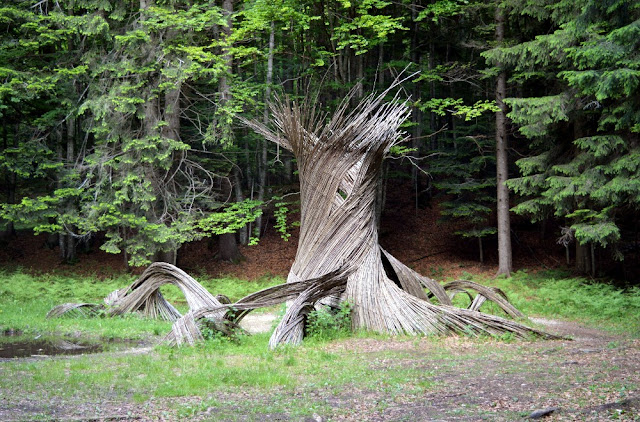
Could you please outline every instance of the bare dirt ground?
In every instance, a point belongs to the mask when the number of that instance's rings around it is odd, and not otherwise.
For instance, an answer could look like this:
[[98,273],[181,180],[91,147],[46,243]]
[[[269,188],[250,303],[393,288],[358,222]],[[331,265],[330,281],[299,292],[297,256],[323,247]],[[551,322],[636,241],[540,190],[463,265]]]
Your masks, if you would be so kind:
[[[325,402],[333,412],[302,418],[290,418],[286,413],[277,415],[261,414],[237,415],[229,420],[257,420],[274,418],[278,420],[391,421],[432,421],[521,420],[541,413],[543,420],[562,421],[640,420],[640,340],[626,338],[572,322],[537,319],[537,323],[554,333],[566,336],[572,340],[504,343],[492,341],[484,344],[469,339],[452,337],[435,344],[427,339],[411,342],[390,340],[352,339],[329,346],[330,352],[355,351],[367,357],[373,367],[382,370],[391,365],[401,365],[416,371],[424,372],[431,387],[423,394],[391,394],[379,391],[362,390],[354,386],[342,392],[315,390],[310,399]],[[209,408],[203,415],[197,415],[199,420],[217,420],[215,414],[229,414],[222,408]],[[270,401],[270,397],[257,395],[259,400]],[[387,357],[389,350],[393,352],[396,359]],[[232,394],[228,399],[234,403]]]
[[[355,338],[332,343],[325,347],[330,353],[355,352],[369,363],[370,369],[383,371],[391,367],[421,372],[426,387],[419,392],[401,383],[394,389],[363,388],[354,384],[341,389],[304,385],[304,379],[296,390],[275,389],[270,391],[243,388],[223,391],[206,397],[153,398],[143,403],[117,401],[110,397],[30,400],[22,399],[19,391],[11,399],[0,404],[0,421],[50,420],[113,421],[160,421],[183,420],[210,421],[475,421],[483,420],[496,421],[523,420],[536,413],[548,412],[543,421],[567,421],[640,420],[640,341],[574,323],[539,319],[538,323],[551,332],[573,338],[568,340],[521,342],[482,341],[459,338],[400,340]],[[269,329],[273,315],[263,314],[245,321],[246,328],[254,332]],[[316,411],[301,412],[300,408],[305,406]]]

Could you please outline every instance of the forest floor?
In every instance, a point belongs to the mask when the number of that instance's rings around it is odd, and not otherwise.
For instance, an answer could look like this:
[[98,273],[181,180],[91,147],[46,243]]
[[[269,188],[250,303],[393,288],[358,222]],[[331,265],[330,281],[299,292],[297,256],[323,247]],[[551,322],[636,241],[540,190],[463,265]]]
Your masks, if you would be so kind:
[[[65,384],[55,385],[61,394],[46,390],[38,380],[47,376],[38,374],[45,361],[62,362],[51,370],[61,370],[60,377],[85,382],[64,368],[79,366],[87,376],[120,358],[122,354],[140,355],[140,359],[130,361],[133,366],[174,356],[150,347],[72,357],[22,358],[0,363],[0,417],[2,421],[46,420],[119,421],[137,420],[288,421],[428,421],[520,420],[543,408],[550,412],[543,420],[640,420],[640,341],[637,335],[606,331],[574,321],[538,320],[547,331],[566,336],[572,340],[504,341],[458,337],[444,338],[372,338],[359,336],[316,345],[327,356],[333,356],[325,368],[333,382],[322,382],[322,374],[310,376],[300,368],[310,348],[295,349],[282,366],[295,380],[294,387],[254,387],[232,383],[208,393],[146,397],[113,390],[104,374],[105,386],[74,387],[73,393],[64,394]],[[438,280],[465,278],[469,274],[492,277],[497,269],[496,247],[491,239],[485,243],[485,263],[479,264],[477,243],[456,237],[456,224],[437,224],[438,206],[413,208],[413,198],[391,194],[380,232],[380,245],[414,270]],[[273,276],[286,277],[295,256],[298,230],[293,227],[291,239],[285,243],[273,229],[271,220],[258,246],[241,247],[242,259],[233,263],[216,261],[217,244],[204,240],[181,247],[178,265],[195,276],[205,273],[208,277],[231,276],[250,281]],[[56,251],[45,247],[46,236],[21,232],[7,246],[0,248],[0,269],[18,268],[27,273],[81,274],[105,279],[126,271],[122,257],[104,253],[95,246],[72,266],[61,264]],[[514,221],[514,268],[535,270],[564,267],[564,249],[556,244],[552,235],[542,238],[540,229]],[[248,316],[249,331],[259,332],[271,329],[274,314],[264,313]],[[241,371],[244,357],[231,355],[224,358],[236,363],[229,371]],[[145,368],[141,368],[131,383],[143,383]],[[269,367],[272,358],[266,354],[258,365]],[[179,364],[173,362],[172,371],[181,371]],[[355,379],[377,381],[350,382],[349,375]],[[356,370],[343,362],[358,363]]]
[[[24,390],[0,391],[0,421],[52,420],[113,421],[191,420],[196,421],[430,421],[522,420],[538,411],[548,412],[547,421],[600,420],[640,420],[640,340],[591,328],[572,322],[537,320],[551,332],[569,337],[573,340],[516,341],[508,342],[455,337],[435,339],[350,338],[321,345],[326,355],[357,356],[367,370],[384,380],[387,376],[395,381],[378,385],[351,383],[323,386],[301,377],[294,388],[259,388],[244,386],[224,389],[200,396],[157,397],[141,400],[132,397],[118,398],[107,389],[87,388],[70,396]],[[154,348],[87,355],[88,365],[99,365],[118,354],[155,354]],[[65,361],[81,358],[76,356],[51,358]],[[341,371],[339,360],[330,363],[334,370]],[[40,358],[27,358],[35,366]],[[405,380],[397,375],[414,373]],[[226,361],[241,357],[226,356]]]

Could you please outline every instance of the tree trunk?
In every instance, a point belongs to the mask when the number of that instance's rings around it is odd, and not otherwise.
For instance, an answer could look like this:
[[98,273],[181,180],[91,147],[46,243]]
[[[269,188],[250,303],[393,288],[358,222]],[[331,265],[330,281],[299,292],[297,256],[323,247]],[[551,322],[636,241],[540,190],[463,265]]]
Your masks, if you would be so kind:
[[293,170],[293,162],[292,158],[289,153],[285,152],[284,159],[283,158],[284,164],[283,162],[284,170],[284,179],[286,184],[291,184],[292,182]]
[[[181,126],[180,122],[181,110],[181,83],[177,82],[175,88],[165,92],[163,112],[166,125],[162,126],[161,131],[161,137],[175,141],[180,141],[180,132]],[[154,257],[154,261],[159,262],[167,262],[176,265],[178,256],[178,248],[174,240],[170,240],[160,245],[157,245],[158,250]],[[175,181],[173,179],[169,181],[163,179],[160,183],[164,186],[160,190],[173,192],[181,188],[174,186]],[[182,152],[178,152],[178,157],[174,157],[175,164],[179,166],[180,162],[183,158]]]
[[[68,116],[64,130],[58,132],[61,138],[58,144],[58,156],[60,160],[65,163],[64,172],[69,173],[73,170],[75,158],[75,119]],[[73,227],[63,227],[63,232],[59,233],[58,242],[60,249],[60,257],[63,263],[71,263],[75,262],[77,258],[76,249],[76,240],[72,234]],[[64,214],[73,212],[73,203],[67,198],[61,206],[60,211]],[[64,180],[64,174],[59,174],[57,184],[58,188],[62,188],[67,187]]]
[[592,257],[590,244],[585,244],[583,245],[576,241],[576,270],[581,273],[585,274],[589,274],[592,270]]
[[[413,131],[411,142],[411,148],[416,150],[413,154],[419,158],[421,151],[420,152],[422,130],[421,119],[421,112],[417,106],[412,107]],[[414,26],[412,33],[410,57],[411,62],[418,66],[420,62],[420,57],[418,45],[418,30],[419,24],[416,19],[418,15],[418,7],[413,0],[411,6],[412,19]],[[418,207],[419,175],[417,165],[411,166],[411,181],[415,196],[414,205],[414,210],[417,214]],[[413,98],[420,98],[420,83],[414,80],[413,87]],[[431,52],[429,58],[430,68],[432,64]]]
[[[228,104],[232,99],[231,87],[229,82],[233,69],[233,63],[232,56],[229,51],[232,45],[228,45],[223,55],[223,59],[225,63],[225,70],[220,79],[219,83],[220,101],[222,107]],[[219,255],[220,259],[230,261],[240,257],[235,233],[229,233],[220,235],[219,250]],[[234,12],[233,0],[224,0],[222,6],[227,25],[222,27],[222,32],[227,43],[232,32],[232,16]],[[236,195],[236,200],[239,201],[243,200],[242,187],[241,175],[236,165],[233,171],[234,182],[233,185]],[[242,242],[247,242],[251,234],[244,227],[240,234]]]
[[153,262],[162,262],[169,263],[173,265],[177,265],[177,250],[160,250],[155,253],[153,257]]
[[385,71],[383,67],[384,63],[384,43],[380,43],[378,49],[378,54],[377,73],[378,83],[376,89],[383,89],[385,81],[384,75]]
[[[281,343],[298,343],[302,340],[306,315],[318,301],[336,297],[351,304],[353,328],[395,334],[426,334],[454,332],[497,333],[507,331],[526,337],[530,329],[512,321],[478,312],[453,308],[444,288],[438,283],[417,274],[380,248],[376,220],[376,190],[384,157],[395,142],[402,138],[398,128],[408,116],[408,106],[399,103],[383,104],[384,92],[381,96],[364,98],[348,118],[344,114],[351,99],[347,97],[337,113],[326,125],[321,124],[315,111],[315,104],[306,103],[301,108],[287,100],[276,105],[274,117],[280,132],[274,134],[264,124],[244,121],[270,140],[292,151],[298,161],[301,195],[301,214],[299,243],[295,259],[287,279],[292,289],[306,287],[291,304],[272,336],[269,346],[274,347]],[[427,287],[444,306],[436,306],[428,300],[422,286]]]
[[364,69],[365,65],[364,60],[365,54],[361,54],[356,57],[356,79],[355,92],[355,96],[358,100],[364,96]]
[[[6,197],[7,204],[15,204],[16,198],[16,190],[17,178],[16,173],[9,168],[5,168],[5,173]],[[13,221],[7,221],[2,239],[8,240],[16,236],[16,233]],[[3,126],[2,130],[3,144],[3,152],[9,148],[7,122],[5,118],[3,118]],[[13,146],[17,147],[17,138],[14,133]]]
[[384,161],[379,181],[379,185],[377,190],[376,207],[376,225],[379,230],[380,227],[382,216],[386,203],[387,191],[388,179],[389,163]]
[[[270,27],[268,51],[267,64],[265,95],[265,106],[263,116],[263,122],[266,126],[268,124],[269,116],[268,104],[271,96],[271,88],[273,76],[273,63],[275,43],[275,22],[272,20]],[[263,140],[261,144],[261,150],[259,172],[258,202],[259,201],[263,202],[265,198],[265,193],[267,178],[267,165],[268,159],[267,148],[268,140]],[[255,220],[257,237],[261,237],[262,233],[262,214]]]
[[238,260],[241,256],[238,247],[235,233],[226,233],[219,236],[219,259],[224,261],[228,261],[232,262]]
[[[233,189],[235,194],[235,198],[236,202],[241,202],[245,200],[242,188],[242,182],[240,174],[240,170],[235,165],[232,171],[233,175]],[[245,225],[245,226],[238,230],[239,240],[242,245],[245,245],[249,243],[249,237],[252,235],[249,232],[249,225]]]
[[[232,57],[229,51],[231,47],[229,44],[223,54],[223,59],[225,63],[225,71],[220,78],[219,87],[221,102],[223,105],[231,100],[231,88],[228,79],[232,73]],[[223,0],[223,9],[227,24],[226,26],[222,26],[222,32],[227,42],[232,31],[232,27],[233,1],[231,0]]]
[[[76,120],[72,117],[67,118],[67,134],[66,157],[67,168],[69,172],[72,172],[75,166],[75,154]],[[75,239],[72,232],[75,231],[75,227],[69,227],[68,229],[65,262],[70,263],[75,262],[77,258],[77,239]],[[67,205],[67,212],[73,212],[74,206],[71,200],[68,200]]]
[[[438,148],[438,142],[439,136],[437,132],[439,128],[437,126],[437,116],[433,110],[430,114],[430,131],[432,135],[430,137],[431,150],[434,151]],[[435,52],[434,43],[430,41],[429,45],[428,68],[431,72],[435,66]],[[435,82],[430,80],[429,85],[430,89],[429,90],[430,98],[436,98],[435,86]]]
[[[497,214],[498,236],[498,250],[499,266],[497,274],[510,276],[512,269],[512,254],[510,228],[509,201],[509,192],[506,182],[508,179],[508,153],[507,138],[506,115],[507,109],[504,99],[506,95],[506,72],[502,69],[498,76],[496,84],[496,100],[497,104],[500,109],[496,114],[496,146],[497,184]],[[495,14],[496,28],[496,40],[499,46],[504,42],[504,10],[497,6]]]
[[[156,136],[177,141],[180,139],[180,118],[181,108],[180,104],[181,86],[178,82],[175,87],[165,92],[163,100],[155,95],[151,94],[146,98],[143,106],[144,116],[143,126],[144,136],[149,137]],[[149,224],[164,223],[163,215],[158,211],[167,208],[161,201],[171,201],[164,196],[169,188],[167,182],[159,171],[153,165],[146,165],[144,169],[145,176],[151,182],[157,197],[157,203],[144,213]],[[153,252],[149,258],[155,262],[164,262],[176,265],[177,259],[177,249],[174,241],[170,240],[163,243],[155,243],[148,246]],[[157,47],[159,40],[153,34],[150,41],[146,47],[146,55],[151,56]],[[139,0],[140,10],[146,10],[154,5],[154,0]],[[154,78],[148,82],[152,89],[157,87],[157,82]],[[162,120],[167,124],[159,127]],[[145,19],[144,13],[141,19]]]

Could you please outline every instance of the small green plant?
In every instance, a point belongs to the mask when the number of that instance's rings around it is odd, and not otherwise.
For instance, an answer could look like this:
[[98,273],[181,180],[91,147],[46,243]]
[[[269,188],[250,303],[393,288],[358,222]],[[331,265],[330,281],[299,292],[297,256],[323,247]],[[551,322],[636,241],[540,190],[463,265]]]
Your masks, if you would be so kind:
[[[227,325],[227,321],[220,322],[213,319],[205,318],[200,325],[200,331],[203,337],[208,343],[213,344],[222,345],[231,342],[235,344],[239,343],[240,332]],[[232,334],[225,334],[223,330],[228,333],[230,329]]]
[[347,302],[343,302],[339,308],[333,310],[326,308],[315,310],[310,313],[307,320],[306,330],[309,337],[324,340],[329,340],[348,336],[351,332],[351,318],[352,306]]
[[[284,241],[288,241],[291,235],[289,232],[290,225],[288,222],[288,216],[291,212],[288,206],[295,204],[295,202],[290,202],[284,201],[282,197],[275,196],[272,198],[275,202],[274,207],[274,215],[276,222],[274,226],[278,233],[280,233],[281,237]],[[291,226],[295,225],[297,224],[292,223]]]
[[217,341],[221,340],[224,336],[216,327],[214,321],[208,319],[204,319],[200,327],[200,331],[204,339],[208,341]]
[[434,267],[433,266],[429,268],[430,273],[432,278],[437,279],[442,279],[444,276],[444,269],[442,266]]
[[507,343],[511,343],[516,341],[516,338],[514,334],[510,332],[506,332],[508,333],[504,333],[496,338],[500,339],[499,340]]

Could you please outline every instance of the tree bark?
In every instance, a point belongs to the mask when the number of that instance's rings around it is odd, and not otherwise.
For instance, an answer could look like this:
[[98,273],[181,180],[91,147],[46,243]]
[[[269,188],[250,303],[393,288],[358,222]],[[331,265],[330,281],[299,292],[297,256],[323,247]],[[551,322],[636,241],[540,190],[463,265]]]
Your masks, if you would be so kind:
[[[232,72],[232,66],[233,64],[232,57],[229,51],[230,46],[227,46],[223,54],[223,59],[225,63],[225,71],[222,75],[219,82],[219,88],[221,99],[221,103],[225,104],[231,100],[231,88],[228,79]],[[222,33],[227,41],[232,31],[232,21],[231,17],[233,13],[233,0],[223,0],[223,9],[227,24],[226,26],[222,26]]]
[[[16,190],[17,178],[16,173],[9,168],[5,169],[6,198],[7,204],[15,204],[16,196]],[[13,221],[7,221],[2,239],[8,240],[16,236],[16,233]],[[8,149],[9,144],[8,141],[8,132],[6,118],[3,118],[3,126],[2,130],[3,144],[3,151]],[[17,140],[14,133],[13,146],[17,147]]]
[[[276,104],[274,112],[278,133],[274,133],[261,123],[244,121],[268,139],[292,151],[299,164],[301,215],[298,249],[287,280],[291,288],[300,291],[271,337],[270,348],[282,343],[298,344],[303,339],[306,316],[319,300],[331,302],[337,297],[351,304],[353,328],[395,334],[428,334],[454,332],[501,333],[507,331],[526,338],[531,329],[511,321],[478,312],[453,308],[444,288],[438,283],[416,273],[379,247],[375,210],[377,186],[383,161],[391,146],[402,137],[399,127],[409,114],[406,104],[383,104],[384,94],[363,99],[346,119],[345,114],[351,99],[346,98],[336,114],[325,124],[320,122],[313,102],[298,106],[287,99]],[[428,299],[421,286],[428,288],[443,306],[434,305]],[[496,293],[491,300],[501,300]]]
[[583,245],[576,241],[576,270],[584,274],[589,274],[592,270],[593,263],[592,262],[592,257],[590,244],[585,244]]
[[[433,110],[430,114],[430,129],[431,135],[430,140],[431,146],[431,150],[435,151],[438,147],[438,141],[439,139],[437,123],[437,117]],[[429,45],[428,68],[431,71],[435,66],[435,50],[433,42],[430,42]],[[436,98],[435,85],[435,81],[429,82],[430,91],[430,98]]]
[[[73,172],[75,161],[75,148],[76,126],[75,128],[76,120],[72,117],[67,118],[66,161],[66,167],[68,172]],[[65,255],[63,259],[67,263],[72,263],[76,261],[77,257],[77,241],[74,237],[72,232],[76,228],[72,227],[67,228],[66,241]],[[68,198],[66,206],[66,211],[70,213],[73,212],[74,204]]]
[[219,259],[225,261],[235,261],[241,257],[238,247],[235,233],[226,233],[219,236]]
[[[229,44],[223,54],[223,59],[225,63],[225,71],[222,75],[219,82],[220,102],[222,107],[228,104],[232,99],[231,87],[229,81],[233,71],[233,59],[231,53]],[[237,243],[236,233],[227,233],[219,236],[219,257],[221,260],[230,261],[238,259],[240,255]],[[223,14],[226,20],[227,25],[222,26],[222,32],[227,42],[232,32],[232,16],[234,12],[233,0],[224,0],[222,3]],[[240,174],[236,167],[234,170],[234,187],[236,194],[236,198],[243,198]],[[251,233],[243,234],[247,241]]]
[[[415,1],[412,1],[411,8],[412,19],[414,26],[412,33],[410,59],[415,66],[419,66],[420,60],[418,33],[419,24],[416,20],[418,15],[418,7]],[[413,154],[419,158],[421,151],[420,152],[422,130],[421,119],[421,112],[416,105],[412,109],[412,119],[414,124],[411,142],[411,148],[416,150]],[[417,166],[413,165],[411,168],[411,182],[415,196],[414,205],[414,210],[417,214],[418,206],[418,196],[419,174]],[[413,98],[420,98],[420,83],[414,80],[413,87]],[[429,66],[432,67],[432,56],[429,52]],[[433,92],[431,94],[433,99]]]
[[[242,188],[242,182],[241,178],[240,171],[236,165],[232,170],[233,176],[233,189],[235,196],[236,202],[241,202],[245,200],[244,194]],[[250,235],[249,231],[250,225],[246,225],[238,230],[240,244],[245,245],[249,243],[249,239]]]
[[[165,92],[164,103],[162,107],[158,97],[150,93],[156,82],[155,78],[148,80],[149,88],[149,93],[143,105],[144,116],[142,127],[144,132],[143,136],[150,137],[159,135],[164,138],[175,140],[179,140],[180,122],[180,86]],[[177,260],[176,248],[170,241],[162,244],[154,244],[149,246],[153,252],[150,257],[151,261],[175,264]],[[145,175],[152,184],[153,190],[158,194],[158,198],[162,198],[166,188],[161,176],[152,165],[145,165],[144,170]],[[156,223],[162,221],[162,215],[157,211],[165,208],[160,199],[144,213],[148,223]],[[151,35],[151,39],[144,53],[149,57],[153,54],[158,42],[155,36]],[[140,10],[146,10],[154,5],[154,0],[139,0]],[[166,125],[159,128],[160,119],[165,119]],[[144,13],[140,21],[145,19]],[[164,113],[160,114],[162,109]]]
[[[268,102],[270,101],[271,93],[271,88],[273,77],[273,63],[275,43],[275,22],[271,21],[269,36],[265,93],[265,106],[263,114],[263,123],[267,126],[269,118]],[[265,193],[267,181],[268,149],[267,150],[268,140],[262,140],[261,145],[261,149],[259,171],[258,201],[264,202],[265,197]],[[255,220],[257,237],[261,237],[262,233],[262,214]]]
[[[179,81],[174,88],[164,93],[164,120],[166,123],[161,130],[161,134],[163,138],[179,141],[181,125],[180,123],[181,107],[180,101],[181,97],[181,84]],[[167,262],[176,265],[178,256],[178,248],[175,241],[169,239],[169,241],[157,246],[158,250],[154,257],[154,261],[159,262]],[[163,180],[161,184],[165,185],[160,189],[171,192],[174,191],[173,180],[169,181]],[[183,159],[181,151],[178,157],[174,157],[174,161],[177,161],[176,165],[180,165],[179,161]]]
[[[62,129],[56,132],[58,138],[57,149],[57,153],[59,161],[65,163],[62,174],[58,174],[57,187],[62,188],[67,187],[64,178],[64,173],[68,173],[72,171],[75,158],[75,118],[68,117]],[[64,263],[73,263],[76,259],[76,239],[72,236],[70,228],[64,226],[62,231],[58,235],[59,254],[60,258]],[[59,211],[63,214],[73,211],[73,205],[68,198],[61,204]]]
[[365,55],[361,54],[356,57],[356,82],[355,89],[356,93],[355,96],[358,100],[364,96],[364,75],[365,59],[364,61]]
[[[504,99],[506,95],[506,72],[501,69],[496,82],[496,101],[500,110],[496,113],[496,129],[497,203],[498,247],[499,267],[496,274],[510,276],[512,269],[512,256],[509,207],[509,192],[506,182],[508,179],[508,157],[507,136],[506,115],[507,109]],[[496,39],[498,46],[504,42],[504,10],[497,6],[495,14],[496,28]],[[502,67],[500,63],[497,67]]]

